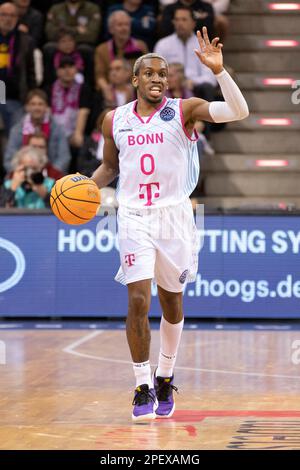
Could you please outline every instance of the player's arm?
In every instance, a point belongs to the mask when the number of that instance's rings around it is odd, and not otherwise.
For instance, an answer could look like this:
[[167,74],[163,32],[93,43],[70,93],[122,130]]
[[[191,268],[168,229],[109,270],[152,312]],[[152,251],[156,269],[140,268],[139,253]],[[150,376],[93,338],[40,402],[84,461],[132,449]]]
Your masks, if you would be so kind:
[[119,165],[118,150],[115,144],[111,131],[112,127],[113,115],[114,111],[109,111],[106,115],[103,121],[102,128],[102,134],[104,139],[103,160],[102,164],[99,166],[92,176],[92,179],[95,181],[99,188],[103,188],[109,184],[118,176],[119,172]]
[[200,31],[196,32],[199,44],[199,49],[194,51],[201,62],[213,71],[220,86],[225,102],[219,101],[208,102],[199,98],[191,98],[183,101],[183,113],[185,122],[193,122],[200,120],[219,123],[245,119],[249,114],[249,110],[246,101],[237,85],[226,70],[223,67],[222,44],[218,44],[219,38],[214,38],[211,43],[207,34],[207,29],[203,27],[203,37]]

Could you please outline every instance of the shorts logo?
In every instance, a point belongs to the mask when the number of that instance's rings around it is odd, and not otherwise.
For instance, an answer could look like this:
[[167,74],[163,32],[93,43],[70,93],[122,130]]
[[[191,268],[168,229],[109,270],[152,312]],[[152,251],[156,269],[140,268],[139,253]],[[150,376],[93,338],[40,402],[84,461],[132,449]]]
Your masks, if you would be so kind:
[[132,253],[130,254],[125,255],[125,262],[127,265],[129,267],[133,265],[134,265],[135,259],[135,254]]
[[189,270],[188,269],[184,271],[182,271],[184,272],[180,275],[179,280],[180,283],[184,284],[186,280]]
[[165,107],[160,113],[160,115],[161,119],[165,121],[169,121],[173,119],[175,116],[175,110],[169,107]]
[[130,215],[133,215],[141,217],[143,217],[143,215],[138,211],[128,211],[129,216]]

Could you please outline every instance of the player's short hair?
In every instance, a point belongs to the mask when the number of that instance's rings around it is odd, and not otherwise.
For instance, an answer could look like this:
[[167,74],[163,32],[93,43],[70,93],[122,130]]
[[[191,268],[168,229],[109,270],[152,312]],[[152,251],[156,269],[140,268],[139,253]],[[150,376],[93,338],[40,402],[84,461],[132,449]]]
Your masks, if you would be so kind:
[[162,60],[165,64],[167,68],[168,71],[169,67],[167,60],[162,56],[158,54],[154,53],[148,53],[139,57],[135,62],[133,68],[133,75],[136,76],[138,75],[143,61],[147,59],[158,59]]

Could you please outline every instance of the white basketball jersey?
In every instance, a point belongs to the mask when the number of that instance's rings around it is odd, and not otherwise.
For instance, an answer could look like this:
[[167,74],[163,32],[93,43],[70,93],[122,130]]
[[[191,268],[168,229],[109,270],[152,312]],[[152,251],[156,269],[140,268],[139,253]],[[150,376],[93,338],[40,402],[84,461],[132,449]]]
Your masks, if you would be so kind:
[[169,99],[165,97],[159,107],[148,118],[141,118],[136,111],[137,100],[116,108],[113,119],[112,133],[116,146],[119,151],[119,179],[116,194],[119,205],[134,208],[158,208],[178,204],[184,201],[192,192],[197,184],[199,176],[199,160],[196,142],[198,138],[196,130],[191,137],[184,127],[181,99]]

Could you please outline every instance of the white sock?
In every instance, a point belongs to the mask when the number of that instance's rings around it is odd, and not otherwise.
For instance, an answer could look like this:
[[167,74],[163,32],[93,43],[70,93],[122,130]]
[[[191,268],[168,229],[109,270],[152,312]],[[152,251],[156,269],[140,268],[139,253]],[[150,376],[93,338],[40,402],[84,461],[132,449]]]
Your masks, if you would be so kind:
[[161,320],[160,329],[160,341],[161,341],[159,358],[158,363],[158,367],[156,371],[156,376],[161,377],[172,377],[176,360],[177,352],[179,345],[182,331],[184,323],[184,319],[176,324],[172,324],[165,320],[166,319],[162,316]]
[[136,380],[136,387],[137,387],[144,384],[148,384],[149,388],[153,388],[153,381],[151,375],[151,370],[150,363],[151,362],[148,361],[141,363],[133,363],[133,368]]

